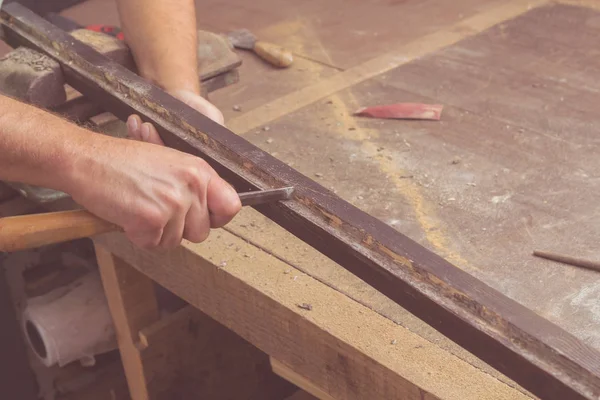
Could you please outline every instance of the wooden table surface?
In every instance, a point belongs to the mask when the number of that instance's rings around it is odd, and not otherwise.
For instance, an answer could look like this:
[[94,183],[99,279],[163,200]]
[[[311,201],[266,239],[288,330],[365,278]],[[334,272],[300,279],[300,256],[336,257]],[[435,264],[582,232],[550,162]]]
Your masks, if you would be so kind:
[[[548,250],[592,259],[600,257],[600,206],[597,201],[600,190],[599,136],[600,66],[596,41],[600,33],[598,1],[480,1],[470,0],[310,1],[281,3],[273,0],[251,2],[207,0],[197,3],[200,28],[217,31],[247,27],[260,37],[286,46],[299,55],[290,69],[276,71],[251,54],[244,53],[240,83],[210,97],[225,112],[227,123],[236,132],[302,172],[336,190],[339,195],[391,225],[503,293],[535,311],[600,350],[600,308],[596,303],[600,288],[596,273],[531,257],[533,249]],[[477,364],[479,362],[335,264],[251,210],[245,210],[229,226],[230,231],[254,243],[398,323]],[[363,106],[399,102],[442,103],[445,107],[440,122],[388,121],[359,118],[351,113]],[[116,10],[92,14],[89,7],[106,7],[101,0],[92,0],[65,13],[83,23],[116,23]],[[224,260],[230,249],[223,245]]]

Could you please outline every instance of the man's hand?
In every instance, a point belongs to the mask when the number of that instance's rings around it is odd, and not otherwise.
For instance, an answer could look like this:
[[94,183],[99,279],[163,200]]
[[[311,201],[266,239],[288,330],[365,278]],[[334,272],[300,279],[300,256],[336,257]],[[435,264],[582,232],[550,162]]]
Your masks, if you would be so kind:
[[[223,126],[224,120],[222,113],[207,100],[200,96],[200,87],[198,65],[198,51],[195,0],[181,0],[177,2],[165,2],[161,0],[118,0],[117,4],[125,39],[132,51],[140,75],[180,100]],[[147,124],[142,130],[130,132],[132,137],[157,144],[162,143],[158,135]]]
[[241,208],[239,197],[233,188],[226,182],[202,159],[165,147],[129,140],[113,140],[107,137],[104,142],[96,144],[92,155],[80,159],[71,176],[69,191],[73,199],[93,213],[122,227],[130,240],[139,247],[150,248],[156,247],[173,248],[180,244],[182,238],[195,242],[203,242],[208,236],[211,228],[218,228],[229,222]]
[[229,222],[241,208],[239,196],[207,163],[200,158],[165,147],[133,140],[120,139],[94,133],[41,110],[0,95],[0,180],[21,182],[63,191],[71,195],[76,202],[98,216],[123,228],[132,242],[140,246],[173,248],[184,238],[194,242],[201,242],[208,236],[210,229],[220,227]]

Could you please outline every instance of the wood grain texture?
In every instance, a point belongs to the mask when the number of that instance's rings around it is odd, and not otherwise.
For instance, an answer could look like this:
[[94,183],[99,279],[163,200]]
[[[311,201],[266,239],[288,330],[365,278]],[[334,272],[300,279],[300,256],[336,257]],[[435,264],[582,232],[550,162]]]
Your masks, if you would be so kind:
[[295,391],[295,387],[271,372],[268,356],[230,330],[193,307],[189,305],[175,313],[164,317],[160,321],[141,330],[140,336],[147,345],[140,351],[150,399],[183,399],[240,400],[280,400]]
[[[120,257],[148,276],[268,354],[288,366],[334,398],[348,400],[379,399],[420,400],[427,398],[450,400],[526,400],[528,396],[404,328],[255,247],[245,245],[246,241],[222,230],[200,245],[187,244],[171,252],[140,252],[118,234],[101,235],[96,239],[97,243]],[[311,311],[299,307],[303,302],[312,305]]]
[[302,389],[316,398],[320,400],[335,400],[334,398],[310,381],[282,363],[271,357],[270,361],[273,372]]
[[152,281],[122,260],[117,258],[100,247],[96,246],[96,255],[106,295],[117,335],[118,343],[130,393],[133,400],[146,400],[150,398],[145,374],[140,352],[145,346],[140,340],[139,330],[158,321],[159,317],[159,312]]
[[0,251],[5,252],[20,251],[92,236],[103,233],[119,230],[119,227],[100,218],[84,210],[76,210],[51,213],[46,213],[0,218]]
[[[93,236],[104,233],[122,230],[119,226],[104,220],[86,210],[70,210],[58,212],[41,213],[29,215],[0,218],[0,252],[15,252],[39,247]],[[289,199],[293,192],[293,188],[282,188],[278,189],[238,193],[242,206],[256,205]]]
[[3,23],[8,40],[34,47],[61,62],[69,84],[84,94],[96,98],[123,120],[134,111],[155,124],[167,145],[205,158],[224,177],[241,189],[292,186],[296,188],[295,200],[284,204],[262,206],[257,209],[373,286],[443,333],[536,394],[551,399],[595,397],[600,393],[600,354],[571,335],[425,249],[395,230],[338,198],[334,194],[210,120],[79,42],[17,5],[11,5],[2,11]]
[[[236,133],[243,134],[253,130],[335,93],[353,86],[431,53],[470,37],[495,25],[526,12],[530,8],[545,4],[545,0],[526,1],[516,0],[489,7],[482,12],[463,19],[423,36],[419,36],[410,40],[396,40],[388,46],[393,49],[325,79],[315,74],[316,79],[308,80],[305,86],[254,109],[250,112],[229,121],[228,126]],[[440,9],[447,5],[437,4],[433,8]],[[409,11],[405,9],[404,13],[409,16]]]
[[[392,179],[372,186],[380,199],[397,194],[407,205],[385,211],[367,196],[358,204],[388,221],[401,221],[403,231],[426,246],[439,247],[440,254],[449,254],[465,270],[561,327],[592,347],[600,350],[600,310],[596,305],[600,285],[593,273],[531,257],[531,249],[549,250],[593,260],[600,257],[597,244],[600,240],[600,205],[596,200],[600,194],[600,166],[596,157],[600,150],[598,113],[594,105],[600,101],[600,67],[593,38],[600,34],[599,12],[587,8],[553,5],[539,8],[469,39],[416,61],[351,90],[354,98],[381,101],[398,98],[440,102],[446,105],[444,116],[439,124],[387,124],[361,123],[356,132],[378,132],[371,145],[384,148],[382,156],[360,166],[364,171],[380,165],[396,167],[373,176],[414,176],[395,192],[386,187]],[[334,146],[335,136],[327,142],[318,139],[318,145],[332,153],[342,146]],[[421,209],[407,193],[412,185],[421,194]],[[343,180],[344,175],[356,170],[356,166],[333,174],[332,179]],[[298,144],[294,137],[290,139],[299,147],[309,147],[310,140]],[[293,132],[289,119],[279,122]],[[285,161],[292,161],[280,149],[276,149]],[[297,168],[310,173],[306,166],[296,162]],[[347,196],[348,190],[336,185],[342,195]],[[277,132],[281,126],[272,124],[271,129]],[[265,139],[257,135],[252,140],[258,142]],[[409,151],[404,145],[403,140],[411,145]],[[366,179],[360,179],[358,185],[364,185]],[[414,219],[416,227],[407,227]]]

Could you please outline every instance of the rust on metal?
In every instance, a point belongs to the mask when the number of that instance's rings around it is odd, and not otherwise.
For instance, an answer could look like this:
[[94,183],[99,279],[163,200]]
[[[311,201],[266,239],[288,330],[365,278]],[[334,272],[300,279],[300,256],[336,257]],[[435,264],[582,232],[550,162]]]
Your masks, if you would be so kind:
[[448,337],[540,397],[546,399],[591,399],[600,397],[600,353],[557,326],[453,265],[389,226],[346,202],[330,191],[213,121],[63,32],[18,4],[10,4],[2,9],[1,20],[8,41],[37,49],[58,61],[64,69],[67,82],[81,93],[90,97],[123,120],[133,113],[154,124],[166,145],[204,158],[225,179],[232,183],[238,191],[294,187],[294,193],[289,201],[272,203],[255,206],[260,212],[350,271]]

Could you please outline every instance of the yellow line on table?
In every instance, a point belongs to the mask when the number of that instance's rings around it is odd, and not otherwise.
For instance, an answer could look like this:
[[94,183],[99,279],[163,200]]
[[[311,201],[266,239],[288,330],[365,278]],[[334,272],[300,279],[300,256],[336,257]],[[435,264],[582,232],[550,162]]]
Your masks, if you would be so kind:
[[483,31],[499,23],[513,18],[541,5],[548,4],[548,0],[512,0],[460,21],[450,26],[415,40],[390,52],[342,72],[320,82],[291,93],[255,109],[228,122],[228,127],[238,134],[242,135],[259,127],[335,93],[393,69],[432,52],[456,43],[465,38]]

